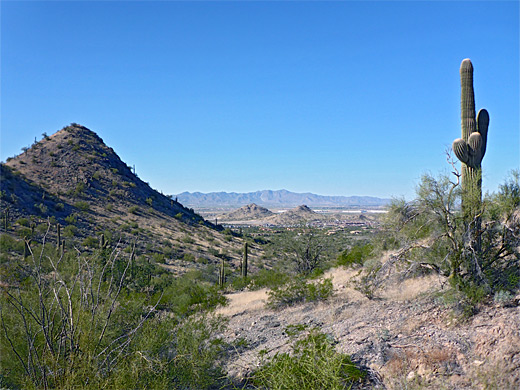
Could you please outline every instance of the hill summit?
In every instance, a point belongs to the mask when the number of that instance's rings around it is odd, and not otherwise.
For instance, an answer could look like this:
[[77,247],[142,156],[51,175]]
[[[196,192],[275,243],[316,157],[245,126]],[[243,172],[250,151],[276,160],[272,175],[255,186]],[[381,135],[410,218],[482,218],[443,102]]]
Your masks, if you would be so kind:
[[242,207],[229,213],[221,215],[219,219],[230,221],[242,221],[260,219],[268,217],[275,214],[269,210],[253,203]]
[[25,178],[66,202],[85,202],[94,209],[98,209],[99,203],[102,199],[104,207],[120,210],[134,206],[148,207],[152,206],[154,210],[173,216],[181,213],[186,220],[201,220],[195,214],[170,198],[157,192],[135,175],[130,168],[119,157],[112,148],[108,147],[96,133],[85,127],[77,124],[72,124],[50,136],[46,136],[39,142],[34,143],[31,147],[18,156],[7,161],[6,166],[21,173]]
[[[32,225],[45,227],[60,224],[66,238],[71,241],[96,243],[101,233],[113,235],[113,240],[131,241],[161,253],[168,253],[171,259],[178,259],[187,254],[189,259],[204,258],[211,261],[218,261],[213,246],[217,245],[232,253],[231,258],[237,257],[235,247],[242,244],[235,238],[225,240],[220,232],[223,228],[206,221],[192,210],[183,206],[180,202],[153,189],[136,175],[128,165],[123,162],[111,147],[107,146],[97,134],[84,126],[74,123],[49,136],[44,133],[43,139],[33,144],[30,148],[23,148],[23,153],[7,160],[0,168],[2,187],[0,202],[3,216],[8,219],[11,227],[8,231],[23,237],[38,238],[34,231],[22,230]],[[57,226],[52,226],[51,236],[57,232]],[[182,267],[191,266],[184,261]]]

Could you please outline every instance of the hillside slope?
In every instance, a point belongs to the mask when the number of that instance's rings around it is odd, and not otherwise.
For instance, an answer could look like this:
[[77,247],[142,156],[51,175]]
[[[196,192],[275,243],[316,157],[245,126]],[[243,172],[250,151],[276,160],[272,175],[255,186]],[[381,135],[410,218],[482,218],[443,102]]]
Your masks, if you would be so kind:
[[20,155],[10,159],[1,167],[2,193],[0,204],[3,216],[8,211],[12,229],[17,230],[17,220],[29,219],[32,223],[41,224],[49,220],[54,224],[59,223],[66,228],[69,240],[77,239],[96,238],[103,232],[110,232],[127,242],[134,241],[152,251],[166,252],[170,254],[168,262],[176,269],[197,267],[197,263],[186,263],[184,254],[191,254],[187,258],[194,261],[200,257],[217,263],[219,251],[225,253],[232,262],[239,262],[239,239],[225,236],[216,230],[222,229],[206,221],[192,210],[153,189],[136,175],[96,133],[81,125],[72,124],[34,144]]
[[223,334],[225,340],[243,339],[242,347],[231,351],[226,367],[234,378],[245,378],[253,372],[263,358],[288,351],[292,340],[286,329],[291,326],[316,327],[336,340],[336,350],[351,355],[354,362],[368,370],[372,384],[366,388],[389,389],[447,389],[458,390],[491,389],[511,390],[520,388],[520,304],[518,296],[514,305],[504,306],[500,305],[482,306],[478,313],[466,320],[457,304],[441,304],[447,281],[432,275],[407,280],[398,284],[388,283],[378,294],[376,299],[370,300],[353,288],[352,282],[357,279],[358,270],[338,268],[329,270],[324,276],[333,278],[335,295],[328,301],[319,303],[305,303],[278,310],[267,309],[265,305],[268,295],[266,289],[228,294],[229,304],[217,312],[229,318],[228,330]]

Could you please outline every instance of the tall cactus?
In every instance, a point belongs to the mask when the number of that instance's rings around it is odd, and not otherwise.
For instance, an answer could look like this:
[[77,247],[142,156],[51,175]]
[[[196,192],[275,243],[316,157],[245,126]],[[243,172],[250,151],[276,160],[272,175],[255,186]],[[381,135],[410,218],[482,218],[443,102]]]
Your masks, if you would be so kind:
[[60,250],[61,246],[61,226],[58,222],[57,227],[57,245],[56,247],[58,251]]
[[[481,163],[485,153],[487,144],[487,137],[489,121],[489,115],[486,109],[481,109],[475,119],[475,105],[473,83],[473,67],[470,59],[464,59],[461,64],[460,70],[461,84],[461,122],[462,138],[456,139],[453,143],[453,150],[456,156],[461,162],[462,207],[465,223],[468,225],[474,221],[479,224],[479,215],[481,211],[482,187],[482,172]],[[475,226],[476,230],[479,230],[480,226]]]
[[225,261],[222,257],[219,272],[219,274],[218,283],[220,287],[224,287],[225,283]]
[[245,278],[247,277],[248,265],[248,243],[246,242],[245,241],[244,245],[242,262],[241,263],[241,275],[244,279]]

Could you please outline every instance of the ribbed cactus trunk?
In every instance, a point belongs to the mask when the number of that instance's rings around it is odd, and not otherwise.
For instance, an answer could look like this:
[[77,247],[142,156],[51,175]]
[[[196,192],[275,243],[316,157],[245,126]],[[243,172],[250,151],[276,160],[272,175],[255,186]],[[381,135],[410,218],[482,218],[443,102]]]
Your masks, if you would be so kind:
[[61,226],[58,222],[57,227],[57,240],[56,249],[58,250],[58,254],[61,248]]
[[219,272],[219,274],[218,283],[220,287],[223,287],[225,283],[225,262],[223,258],[222,257]]
[[484,109],[479,111],[477,118],[475,118],[475,104],[473,84],[473,67],[470,59],[465,59],[462,63],[460,68],[461,84],[461,122],[462,138],[455,140],[453,144],[453,148],[456,155],[462,163],[461,182],[463,192],[462,205],[465,223],[469,224],[477,218],[480,213],[481,208],[482,190],[482,173],[481,162],[486,150],[487,140],[487,133],[489,122],[489,117],[488,112]]
[[473,67],[470,59],[464,59],[461,64],[460,70],[461,84],[461,122],[462,138],[456,139],[453,143],[454,153],[461,162],[462,209],[465,228],[468,233],[468,238],[471,249],[478,254],[481,250],[480,238],[482,203],[482,170],[481,163],[486,150],[489,116],[487,110],[481,109],[475,118],[475,102],[473,84]]
[[248,243],[246,242],[245,241],[244,245],[242,262],[241,267],[241,274],[243,278],[246,278],[247,277],[248,265]]

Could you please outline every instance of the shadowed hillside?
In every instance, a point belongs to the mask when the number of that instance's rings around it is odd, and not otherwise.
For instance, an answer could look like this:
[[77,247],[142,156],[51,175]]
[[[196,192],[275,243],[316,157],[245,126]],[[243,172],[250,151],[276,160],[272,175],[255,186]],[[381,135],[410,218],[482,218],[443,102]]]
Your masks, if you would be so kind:
[[[223,229],[206,221],[191,209],[185,207],[174,199],[151,188],[149,184],[140,179],[96,133],[81,125],[71,124],[50,136],[46,136],[16,157],[11,158],[1,167],[2,195],[0,200],[3,216],[7,215],[11,232],[16,232],[21,225],[15,221],[30,221],[23,225],[50,223],[50,236],[56,231],[55,224],[59,223],[70,240],[98,239],[103,232],[113,234],[113,240],[136,241],[138,245],[146,245],[149,250],[168,253],[172,264],[187,254],[189,259],[203,258],[218,261],[219,250],[229,253],[229,258],[238,257],[238,250],[233,248],[240,243],[238,239],[217,232]],[[181,262],[178,266],[184,266],[186,262]]]

